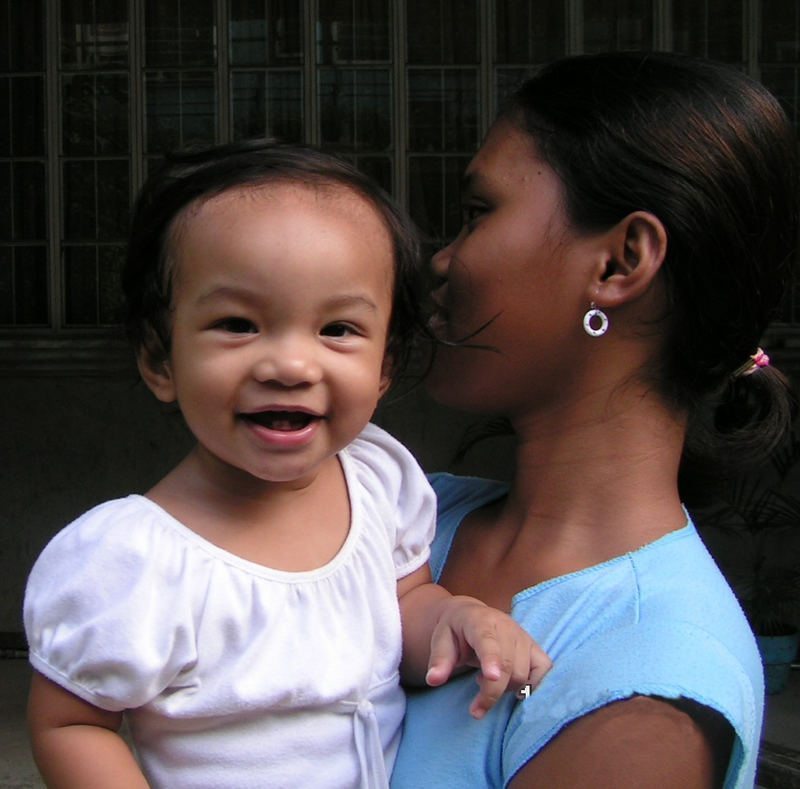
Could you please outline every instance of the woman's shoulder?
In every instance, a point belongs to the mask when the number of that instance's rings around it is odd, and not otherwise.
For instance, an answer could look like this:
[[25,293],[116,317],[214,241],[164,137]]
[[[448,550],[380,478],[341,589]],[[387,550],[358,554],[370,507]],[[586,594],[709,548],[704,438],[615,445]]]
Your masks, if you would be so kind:
[[737,738],[737,760],[746,772],[752,768],[753,751],[757,746],[763,699],[763,681],[757,648],[738,603],[705,549],[692,524],[619,559],[535,588],[521,599],[513,614],[546,649],[554,664],[550,673],[526,701],[518,705],[507,729],[505,759],[517,770],[568,724],[611,703],[640,696],[687,700],[717,713],[729,723]]
[[727,652],[747,665],[748,671],[756,670],[757,654],[753,637],[738,601],[690,521],[686,526],[632,552],[595,566],[548,581],[521,592],[514,598],[514,616],[538,638],[545,642],[552,633],[563,634],[557,642],[547,645],[553,660],[566,653],[578,653],[583,644],[594,644],[594,648],[615,649],[620,645],[636,654],[652,651],[651,645],[663,641],[696,654],[702,642]]

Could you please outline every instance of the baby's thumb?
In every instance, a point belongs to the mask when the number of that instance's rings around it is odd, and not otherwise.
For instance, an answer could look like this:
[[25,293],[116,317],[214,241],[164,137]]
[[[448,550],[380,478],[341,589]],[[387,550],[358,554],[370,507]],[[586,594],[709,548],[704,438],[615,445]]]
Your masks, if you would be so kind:
[[458,647],[449,628],[436,627],[431,638],[431,650],[426,677],[426,683],[430,686],[434,687],[444,684],[449,678],[457,664],[458,656]]

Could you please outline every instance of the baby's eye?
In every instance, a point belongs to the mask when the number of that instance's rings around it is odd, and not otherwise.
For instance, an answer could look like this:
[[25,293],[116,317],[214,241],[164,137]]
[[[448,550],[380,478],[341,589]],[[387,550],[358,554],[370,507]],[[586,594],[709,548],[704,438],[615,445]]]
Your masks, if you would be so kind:
[[242,318],[233,317],[226,318],[217,322],[214,327],[230,333],[238,334],[247,333],[255,333],[259,330],[252,321]]
[[336,322],[327,325],[321,330],[321,334],[324,336],[339,338],[360,334],[356,328],[350,324],[341,322]]

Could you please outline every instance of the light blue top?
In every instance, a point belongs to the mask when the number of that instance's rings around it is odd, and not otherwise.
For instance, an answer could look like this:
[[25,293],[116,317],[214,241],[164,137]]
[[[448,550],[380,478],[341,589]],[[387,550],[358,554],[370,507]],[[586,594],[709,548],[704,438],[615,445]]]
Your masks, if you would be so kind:
[[[517,771],[569,722],[607,703],[637,694],[692,699],[723,714],[737,734],[724,786],[751,789],[754,783],[763,707],[763,676],[758,650],[740,606],[689,520],[686,526],[634,552],[584,570],[550,580],[514,595],[511,614],[551,656],[554,666],[530,698],[519,702],[513,694],[506,694],[481,722],[470,718],[467,708],[477,689],[470,673],[438,689],[410,693],[402,743],[391,782],[393,789],[451,789],[506,786]],[[460,522],[470,511],[506,493],[504,483],[436,474],[432,480],[439,499],[439,520],[431,558],[433,574],[438,580]]]

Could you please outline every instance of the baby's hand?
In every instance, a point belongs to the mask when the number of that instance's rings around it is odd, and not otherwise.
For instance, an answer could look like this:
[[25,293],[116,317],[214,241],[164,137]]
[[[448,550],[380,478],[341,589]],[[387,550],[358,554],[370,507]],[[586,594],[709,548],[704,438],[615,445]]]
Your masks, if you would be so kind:
[[432,686],[438,686],[447,681],[454,669],[460,666],[471,666],[479,668],[478,682],[480,689],[470,706],[470,714],[480,720],[506,690],[516,692],[526,686],[535,687],[550,668],[552,664],[547,655],[511,617],[471,597],[454,596],[446,604],[431,638],[431,650],[425,682]]

